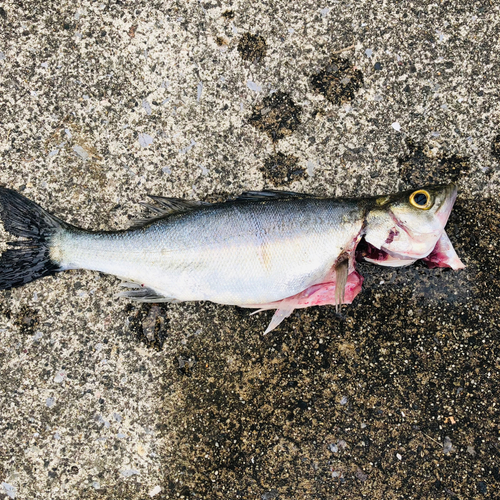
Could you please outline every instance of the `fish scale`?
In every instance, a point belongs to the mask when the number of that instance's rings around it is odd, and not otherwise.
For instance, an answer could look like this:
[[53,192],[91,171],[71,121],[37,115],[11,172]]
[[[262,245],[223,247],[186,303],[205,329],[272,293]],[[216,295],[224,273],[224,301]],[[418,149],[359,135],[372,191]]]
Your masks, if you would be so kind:
[[362,229],[362,209],[354,204],[347,210],[345,205],[328,199],[299,199],[286,204],[277,199],[263,202],[233,203],[199,207],[195,210],[161,219],[139,229],[109,233],[90,233],[70,229],[57,233],[52,242],[53,255],[63,270],[77,268],[94,270],[117,275],[127,280],[141,283],[159,294],[182,301],[207,300],[224,304],[244,305],[257,302],[271,302],[294,294],[323,279],[335,263],[336,259]]

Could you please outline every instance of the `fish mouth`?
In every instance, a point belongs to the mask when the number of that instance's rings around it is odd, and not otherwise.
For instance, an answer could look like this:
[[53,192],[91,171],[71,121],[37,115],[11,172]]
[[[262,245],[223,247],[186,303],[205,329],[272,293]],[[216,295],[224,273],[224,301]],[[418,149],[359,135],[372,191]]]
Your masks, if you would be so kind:
[[437,211],[436,210],[435,216],[440,223],[443,230],[446,225],[457,196],[457,188],[455,184],[452,183],[445,186],[445,192],[444,199],[441,205]]

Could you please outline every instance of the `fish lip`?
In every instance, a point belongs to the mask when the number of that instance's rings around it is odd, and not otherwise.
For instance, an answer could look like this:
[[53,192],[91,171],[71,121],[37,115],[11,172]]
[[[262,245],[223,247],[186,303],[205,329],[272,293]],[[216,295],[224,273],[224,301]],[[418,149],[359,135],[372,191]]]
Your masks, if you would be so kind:
[[453,183],[451,183],[446,186],[445,196],[443,201],[438,209],[435,214],[436,217],[439,221],[443,229],[445,227],[455,202],[457,197],[457,186]]

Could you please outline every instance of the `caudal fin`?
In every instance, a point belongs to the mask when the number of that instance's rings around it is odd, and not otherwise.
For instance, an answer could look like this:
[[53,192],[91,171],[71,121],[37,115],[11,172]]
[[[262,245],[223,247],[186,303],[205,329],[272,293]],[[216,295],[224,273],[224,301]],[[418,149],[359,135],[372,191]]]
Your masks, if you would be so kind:
[[15,191],[0,186],[0,221],[7,232],[19,239],[6,243],[10,248],[0,254],[0,290],[18,287],[40,278],[53,274],[60,270],[59,265],[51,260],[49,246],[51,236],[62,228],[70,226],[51,215],[35,203]]

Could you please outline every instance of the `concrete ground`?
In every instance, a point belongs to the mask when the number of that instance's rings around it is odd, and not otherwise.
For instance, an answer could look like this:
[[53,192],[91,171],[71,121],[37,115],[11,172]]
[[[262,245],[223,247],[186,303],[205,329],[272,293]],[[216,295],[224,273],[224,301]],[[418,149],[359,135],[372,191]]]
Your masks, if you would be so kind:
[[500,495],[499,349],[500,119],[500,5],[494,1],[299,1],[66,1],[6,0],[0,4],[0,184],[18,190],[67,222],[94,230],[124,228],[144,210],[137,204],[151,194],[217,201],[250,189],[281,188],[324,195],[359,196],[391,192],[430,182],[456,181],[460,191],[447,231],[466,267],[465,271],[429,270],[420,264],[399,269],[360,265],[365,281],[363,293],[338,316],[332,306],[299,310],[268,336],[262,335],[272,313],[249,316],[247,310],[208,303],[139,306],[114,297],[120,280],[93,272],[71,271],[0,294],[0,498],[65,500],[70,499],[223,498],[227,499],[496,498]]

